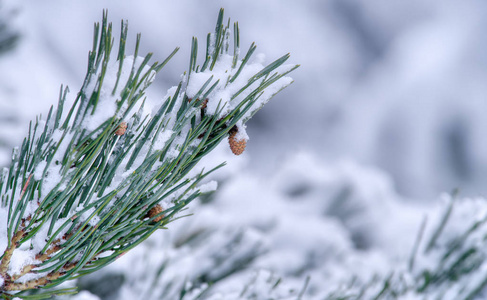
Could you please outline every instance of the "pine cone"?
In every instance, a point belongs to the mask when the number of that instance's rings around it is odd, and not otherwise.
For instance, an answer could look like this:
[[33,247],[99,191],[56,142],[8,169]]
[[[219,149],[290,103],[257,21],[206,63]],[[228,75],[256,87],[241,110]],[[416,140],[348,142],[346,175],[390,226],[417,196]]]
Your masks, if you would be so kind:
[[[152,218],[157,215],[164,211],[161,205],[157,204],[149,210],[145,217],[148,218]],[[164,217],[164,214],[160,215],[153,220],[153,222],[157,222],[161,221]]]
[[236,136],[238,132],[238,128],[235,126],[230,130],[229,135],[229,143],[231,151],[236,155],[239,155],[243,153],[246,147],[246,145],[247,141],[245,139],[237,140]]
[[127,128],[127,124],[126,122],[122,122],[119,126],[115,132],[116,135],[119,136],[123,136],[121,135],[125,134]]

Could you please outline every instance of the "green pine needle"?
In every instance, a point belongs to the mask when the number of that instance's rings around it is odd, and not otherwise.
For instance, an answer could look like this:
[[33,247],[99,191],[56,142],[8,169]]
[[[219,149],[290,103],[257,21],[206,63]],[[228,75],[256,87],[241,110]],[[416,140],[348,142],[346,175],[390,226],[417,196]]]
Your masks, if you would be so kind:
[[[155,231],[180,218],[187,205],[201,194],[201,183],[224,163],[208,171],[192,172],[201,159],[217,146],[234,126],[241,126],[274,95],[292,82],[283,77],[298,66],[283,66],[288,58],[287,54],[251,75],[246,71],[255,48],[253,43],[243,60],[238,60],[240,43],[238,24],[233,25],[234,33],[230,34],[230,21],[223,25],[223,8],[219,14],[214,34],[208,35],[205,59],[202,66],[197,65],[198,41],[193,38],[189,67],[186,79],[168,93],[158,110],[152,115],[145,113],[145,92],[159,72],[177,52],[178,47],[161,63],[150,63],[152,53],[139,58],[140,33],[137,37],[134,56],[126,56],[127,22],[122,21],[117,56],[112,58],[114,43],[111,25],[104,10],[101,24],[95,24],[93,46],[88,56],[87,72],[82,86],[68,111],[64,111],[69,88],[61,86],[57,108],[51,107],[46,119],[38,118],[30,124],[28,134],[21,147],[13,150],[11,167],[4,170],[0,179],[0,209],[5,210],[8,216],[7,232],[8,246],[0,257],[0,275],[4,282],[0,289],[0,297],[8,299],[14,296],[24,299],[42,299],[61,294],[73,293],[73,289],[51,290],[61,283],[98,270],[111,263],[149,237]],[[23,270],[8,270],[12,253],[27,248],[39,251]],[[231,57],[226,78],[216,78],[212,73],[215,67],[224,63],[227,56]],[[197,92],[188,92],[188,86],[206,73],[210,75],[202,82],[196,81]],[[35,275],[35,279],[22,283],[17,280],[27,275]],[[217,98],[221,91],[232,91],[228,99]],[[214,111],[203,107],[212,102]],[[107,107],[114,110],[110,115],[106,113]],[[33,293],[38,288],[45,292]],[[270,86],[276,87],[266,94]]]

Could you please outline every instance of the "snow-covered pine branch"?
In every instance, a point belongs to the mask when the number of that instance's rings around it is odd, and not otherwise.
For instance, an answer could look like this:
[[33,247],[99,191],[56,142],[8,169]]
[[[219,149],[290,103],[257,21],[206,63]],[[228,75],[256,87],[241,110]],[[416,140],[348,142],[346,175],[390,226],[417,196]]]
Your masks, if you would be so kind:
[[[245,57],[241,59],[237,24],[232,35],[229,26],[223,25],[223,10],[220,10],[215,33],[208,36],[205,60],[201,67],[197,65],[197,40],[193,39],[189,70],[178,85],[170,89],[158,108],[150,109],[145,103],[145,91],[157,74],[175,53],[176,49],[161,63],[149,64],[151,53],[143,57],[138,56],[140,36],[138,35],[134,56],[125,55],[127,25],[123,21],[117,57],[112,56],[113,43],[112,28],[104,12],[102,24],[96,24],[93,47],[89,54],[88,71],[82,87],[70,109],[64,111],[68,90],[62,88],[57,109],[51,108],[46,119],[39,118],[30,124],[28,134],[21,147],[13,151],[11,167],[3,170],[0,182],[0,249],[5,249],[0,259],[0,297],[7,299],[14,297],[25,298],[32,289],[50,289],[70,279],[94,272],[110,263],[143,241],[154,232],[180,217],[181,213],[191,201],[215,186],[202,186],[201,181],[210,173],[224,164],[207,171],[197,167],[199,161],[227,137],[233,152],[239,154],[245,147],[247,137],[244,124],[273,96],[292,82],[286,75],[298,66],[284,64],[289,54],[264,67],[261,61],[251,62],[250,57],[255,49],[253,44]],[[48,290],[42,297],[57,293]],[[230,45],[231,36],[234,40],[232,53]],[[72,290],[63,290],[59,293],[68,293]]]
[[400,262],[384,274],[374,276],[364,281],[351,276],[349,283],[345,282],[331,291],[324,299],[328,300],[351,299],[357,300],[378,299],[428,299],[463,300],[484,299],[487,282],[487,210],[486,199],[482,198],[472,199],[468,198],[458,199],[454,196],[445,195],[441,206],[428,216],[431,220],[425,219],[421,225],[418,224],[419,231],[416,243],[412,249],[410,258]]

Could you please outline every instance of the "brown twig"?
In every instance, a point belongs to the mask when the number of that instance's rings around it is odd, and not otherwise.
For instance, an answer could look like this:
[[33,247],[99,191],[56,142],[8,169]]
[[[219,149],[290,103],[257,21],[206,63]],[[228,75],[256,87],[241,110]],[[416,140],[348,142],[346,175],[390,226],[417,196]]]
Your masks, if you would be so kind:
[[12,275],[10,279],[10,281],[14,281],[18,279],[32,271],[36,266],[37,265],[31,264],[30,265],[24,266],[20,272],[20,273]]
[[32,218],[32,216],[30,215],[25,218],[23,218],[22,217],[21,222],[20,226],[23,228],[25,228],[26,222],[29,222]]
[[63,269],[66,273],[67,272],[71,270],[75,267],[76,267],[77,263],[73,263],[69,262],[70,263],[66,263],[63,267]]
[[6,275],[10,261],[14,251],[17,247],[18,246],[17,244],[24,235],[24,230],[20,230],[13,236],[10,244],[6,249],[4,253],[3,257],[0,263],[0,276],[4,277],[5,279]]
[[[55,245],[51,247],[43,254],[40,253],[35,256],[35,259],[43,262],[51,257],[52,254],[62,249],[59,245],[60,239],[56,239],[53,243]],[[9,281],[14,281],[20,278],[29,273],[35,268],[38,266],[34,264],[30,264],[23,267],[21,271],[17,274],[11,275]]]
[[40,288],[42,286],[46,285],[67,273],[65,272],[52,272],[43,277],[33,280],[27,281],[23,283],[16,283],[12,281],[6,282],[4,286],[3,285],[3,290],[8,291],[18,291],[34,289]]
[[51,247],[43,254],[39,253],[35,256],[36,261],[37,260],[44,261],[50,258],[52,254],[62,249],[61,248],[59,245],[55,245]]

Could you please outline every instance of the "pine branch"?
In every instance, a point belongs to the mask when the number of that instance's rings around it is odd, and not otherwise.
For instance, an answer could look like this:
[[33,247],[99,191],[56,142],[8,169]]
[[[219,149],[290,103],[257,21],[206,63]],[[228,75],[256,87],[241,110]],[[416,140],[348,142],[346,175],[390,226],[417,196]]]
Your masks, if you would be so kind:
[[299,300],[303,299],[303,295],[306,290],[309,281],[309,277],[305,280],[301,290],[295,290],[282,284],[282,280],[270,272],[262,270],[261,271],[255,272],[251,278],[245,283],[240,292],[231,292],[212,294],[208,293],[210,285],[203,285],[198,287],[194,287],[190,284],[181,290],[179,298],[181,300],[201,300],[205,299],[209,300],[224,299],[228,300],[261,299],[290,300]]
[[[233,53],[230,55],[230,28],[223,25],[223,9],[218,17],[215,33],[209,36],[205,61],[202,67],[197,66],[197,40],[193,39],[189,70],[185,78],[177,87],[171,88],[158,109],[151,114],[145,104],[145,92],[159,72],[176,52],[177,48],[162,62],[149,64],[152,54],[138,57],[140,38],[138,34],[134,56],[126,56],[127,24],[123,21],[117,57],[112,59],[113,40],[112,27],[104,11],[102,24],[95,24],[93,47],[89,53],[87,73],[83,84],[68,112],[64,111],[68,90],[62,87],[57,108],[51,107],[46,119],[38,118],[30,124],[28,134],[20,148],[14,149],[10,168],[5,168],[0,181],[0,216],[5,216],[6,222],[0,224],[0,237],[5,240],[5,251],[0,258],[0,295],[5,298],[14,296],[26,299],[33,296],[44,297],[57,292],[49,290],[68,280],[99,270],[142,242],[154,232],[180,217],[180,213],[201,193],[201,183],[210,173],[223,166],[223,163],[208,171],[198,168],[198,162],[232,132],[239,132],[231,137],[230,143],[246,143],[245,122],[273,96],[293,81],[285,75],[298,66],[285,66],[286,55],[265,67],[248,59],[253,50],[242,60],[238,60],[239,48],[237,25]],[[29,296],[31,289],[45,289],[47,293]]]
[[[487,216],[485,199],[476,200],[466,199],[461,203],[453,196],[444,204],[444,209],[438,218],[428,237],[423,238],[425,222],[421,225],[418,239],[413,248],[413,254],[408,263],[390,270],[388,276],[375,277],[364,283],[351,281],[350,285],[346,288],[338,289],[328,295],[327,300],[350,299],[451,299],[460,300],[483,299],[480,294],[487,286],[487,275],[485,271],[487,267],[486,237],[487,233]],[[453,219],[456,210],[460,210],[457,218]]]

